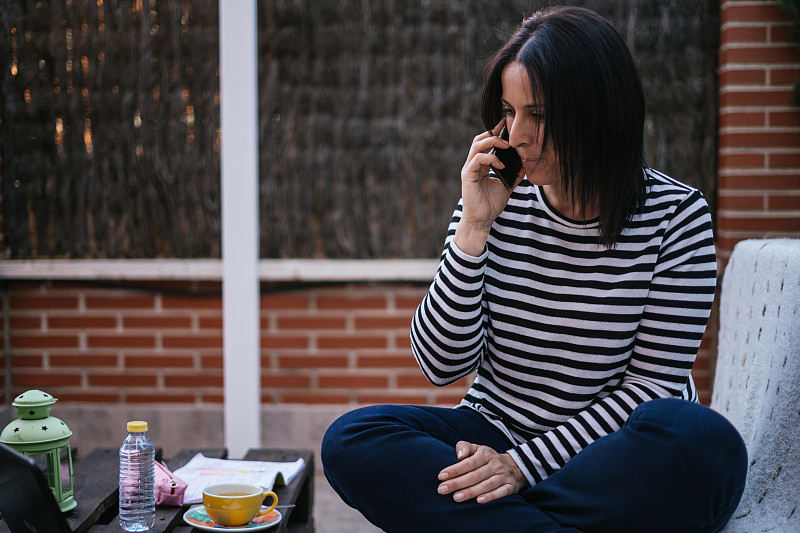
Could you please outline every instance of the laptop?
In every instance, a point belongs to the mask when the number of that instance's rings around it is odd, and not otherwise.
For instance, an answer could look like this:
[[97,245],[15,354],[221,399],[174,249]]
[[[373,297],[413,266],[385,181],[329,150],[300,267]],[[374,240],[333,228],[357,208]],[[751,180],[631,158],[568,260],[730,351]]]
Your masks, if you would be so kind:
[[0,524],[5,522],[12,533],[72,533],[46,481],[44,475],[31,459],[5,445],[0,442],[0,516]]

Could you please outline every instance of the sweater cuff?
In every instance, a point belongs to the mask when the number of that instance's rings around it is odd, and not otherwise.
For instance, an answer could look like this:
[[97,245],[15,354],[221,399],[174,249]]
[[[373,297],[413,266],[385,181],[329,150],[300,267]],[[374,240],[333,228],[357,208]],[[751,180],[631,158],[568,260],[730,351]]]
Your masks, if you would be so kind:
[[488,258],[488,247],[484,245],[484,250],[480,256],[473,256],[461,250],[454,241],[451,240],[448,247],[451,253],[457,257],[460,263],[466,264],[473,263],[477,269],[484,266]]
[[506,451],[512,458],[520,469],[523,474],[527,480],[530,487],[534,487],[539,479],[534,477],[526,465],[521,456],[518,448],[513,448]]

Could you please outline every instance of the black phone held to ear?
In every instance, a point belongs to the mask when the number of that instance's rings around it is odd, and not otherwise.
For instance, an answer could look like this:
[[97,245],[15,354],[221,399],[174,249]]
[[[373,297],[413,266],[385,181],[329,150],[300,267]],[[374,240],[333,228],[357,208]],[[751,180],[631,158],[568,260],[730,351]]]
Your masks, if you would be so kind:
[[[513,188],[522,165],[521,159],[513,147],[505,149],[494,148],[492,151],[506,167],[499,169],[492,167],[492,171],[503,183],[508,189]],[[504,126],[499,136],[502,139],[508,141],[509,137],[506,126]]]

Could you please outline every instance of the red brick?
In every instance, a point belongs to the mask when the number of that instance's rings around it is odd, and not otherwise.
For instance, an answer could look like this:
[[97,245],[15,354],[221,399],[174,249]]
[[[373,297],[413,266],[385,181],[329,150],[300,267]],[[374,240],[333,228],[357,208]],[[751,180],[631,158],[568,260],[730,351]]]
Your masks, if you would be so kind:
[[355,319],[355,327],[360,330],[381,329],[401,329],[406,330],[410,329],[412,314],[400,316],[357,316]]
[[223,341],[222,337],[217,335],[212,336],[202,335],[164,335],[162,338],[162,344],[165,349],[178,348],[193,348],[197,349],[216,348],[223,348]]
[[433,386],[431,382],[427,380],[421,372],[410,374],[397,376],[397,386],[401,388],[416,388],[431,387]]
[[390,404],[413,405],[423,405],[427,404],[427,396],[422,394],[395,394],[389,392],[385,393],[360,393],[356,394],[356,399],[359,404]]
[[357,359],[357,364],[358,368],[415,368],[419,366],[416,360],[410,352],[399,355],[383,355],[379,354],[369,355],[359,355]]
[[78,374],[68,374],[61,372],[56,373],[42,372],[29,373],[25,372],[12,372],[12,387],[40,387],[44,389],[49,387],[70,386],[80,386],[82,377]]
[[736,21],[741,21],[750,23],[757,22],[765,22],[788,21],[790,17],[774,2],[751,5],[746,4],[742,5],[735,2],[729,2],[721,4],[721,25]]
[[278,335],[280,334],[270,335],[261,335],[260,344],[262,349],[308,349],[309,345],[309,337],[302,335]]
[[800,168],[800,152],[787,152],[783,153],[770,153],[768,163],[769,168],[793,168],[797,169]]
[[195,397],[193,393],[185,393],[183,394],[171,392],[158,391],[157,393],[138,394],[134,393],[126,393],[125,397],[126,403],[134,403],[138,404],[153,403],[163,404],[194,403]]
[[223,320],[221,316],[217,316],[209,317],[202,316],[198,318],[198,325],[201,330],[213,329],[218,330],[223,329]]
[[425,290],[420,292],[419,296],[399,296],[395,298],[395,307],[398,309],[407,309],[415,311],[421,302],[425,294]]
[[772,232],[800,232],[800,217],[760,217],[748,216],[736,217],[723,214],[718,214],[718,228],[730,231]]
[[146,295],[135,295],[121,294],[119,295],[95,295],[86,297],[86,307],[89,309],[150,309],[154,308],[155,302],[154,296]]
[[720,194],[718,198],[718,207],[721,209],[754,209],[759,210],[764,209],[765,200],[763,194],[747,195],[724,195]]
[[221,299],[222,289],[222,281],[200,281],[190,282],[195,290],[199,292],[207,292],[205,293],[215,292],[219,293]]
[[168,296],[162,296],[162,309],[174,309],[207,310],[211,309],[218,310],[222,310],[222,297],[190,297]]
[[217,292],[221,293],[221,282],[207,281],[191,281],[169,280],[150,280],[146,281],[128,281],[125,285],[129,288],[138,288],[147,291],[154,291],[156,290],[160,292],[177,291],[193,293],[201,292]]
[[326,295],[317,297],[317,308],[326,310],[335,309],[341,309],[345,310],[352,309],[385,309],[387,306],[386,298],[381,296],[369,296],[343,294],[339,295]]
[[770,68],[769,75],[769,84],[774,85],[793,85],[800,77],[800,66],[786,68],[774,67]]
[[96,367],[116,367],[118,364],[118,356],[111,354],[93,354],[89,355],[83,354],[63,354],[55,355],[51,354],[48,359],[51,367],[62,367],[66,368],[73,367],[81,368]]
[[722,29],[720,36],[720,43],[745,42],[761,42],[763,43],[767,41],[767,26],[729,26]]
[[42,320],[40,315],[35,316],[13,316],[9,318],[9,325],[12,330],[19,329],[41,329],[42,325]]
[[692,374],[693,380],[694,380],[698,390],[710,390],[713,385],[711,381],[712,377],[708,371],[698,369],[697,371],[693,369]]
[[720,148],[741,148],[745,147],[750,148],[788,148],[800,146],[800,131],[794,132],[771,132],[728,133],[720,133],[719,138],[719,144]]
[[712,395],[712,390],[698,390],[698,400],[702,405],[709,406],[711,405]]
[[70,392],[59,392],[58,394],[59,404],[73,402],[98,403],[120,403],[120,398],[118,393],[112,393],[89,391],[72,391]]
[[129,372],[109,374],[105,373],[95,373],[90,371],[88,377],[88,383],[90,387],[154,387],[157,383],[157,379],[155,374],[136,374]]
[[321,349],[358,349],[385,348],[387,344],[385,336],[346,335],[341,336],[320,336],[317,341],[317,346]]
[[309,388],[311,385],[311,379],[309,375],[305,374],[274,372],[263,373],[261,377],[261,387],[268,388],[277,388],[281,389],[288,388]]
[[762,175],[758,174],[746,175],[738,175],[720,176],[719,183],[720,190],[727,189],[796,189],[800,188],[800,173],[793,175],[784,175],[770,174]]
[[10,308],[12,311],[19,310],[36,310],[69,309],[77,309],[78,305],[78,300],[77,296],[49,296],[19,295],[12,293],[9,300]]
[[791,24],[772,24],[769,29],[769,36],[768,40],[773,43],[789,43],[792,41],[791,36]]
[[278,395],[278,402],[283,403],[310,404],[345,404],[349,403],[350,399],[348,395],[342,394],[307,393],[303,394],[297,393],[286,394],[282,393]]
[[386,388],[388,385],[388,378],[384,375],[345,374],[339,374],[335,375],[320,375],[318,379],[320,388],[347,388],[352,389],[375,388]]
[[152,369],[169,368],[192,368],[194,365],[194,357],[190,355],[158,354],[148,354],[134,355],[126,354],[124,357],[124,368],[148,368]]
[[146,316],[123,316],[122,324],[124,328],[129,328],[133,329],[138,328],[164,329],[175,328],[181,328],[186,329],[191,328],[192,324],[191,316],[163,316],[155,314]]
[[118,348],[122,349],[129,348],[155,347],[155,337],[152,335],[107,335],[93,334],[87,336],[87,346],[91,348]]
[[442,393],[437,392],[434,397],[435,399],[433,403],[435,405],[439,405],[452,406],[460,404],[461,401],[464,396],[466,390],[460,394],[452,392]]
[[279,316],[277,319],[277,329],[309,329],[314,330],[335,329],[337,330],[346,328],[347,324],[345,317],[341,316],[332,317],[328,316],[304,315],[306,316]]
[[770,211],[779,210],[800,210],[800,193],[795,193],[793,194],[784,194],[780,195],[776,194],[769,194],[767,197],[767,207]]
[[95,329],[104,328],[116,328],[116,317],[105,315],[92,315],[74,314],[67,316],[47,316],[47,322],[48,328],[58,329],[61,328]]
[[395,347],[398,348],[410,349],[411,345],[410,336],[408,332],[403,333],[403,334],[395,336]]
[[720,128],[741,127],[762,127],[766,125],[766,114],[764,111],[750,112],[738,112],[724,111],[720,113]]
[[767,64],[790,63],[800,61],[800,57],[795,46],[787,44],[772,44],[774,45],[756,46],[744,46],[728,47],[721,51],[720,56],[720,64],[725,65],[733,63],[740,64],[754,63],[755,64]]
[[181,403],[194,403],[194,394],[190,393],[182,394],[177,394],[173,392],[166,392],[160,391],[155,394],[135,394],[127,393],[125,396],[125,403],[156,403],[161,404],[170,403],[174,404]]
[[765,85],[767,80],[767,74],[765,69],[761,68],[729,68],[720,74],[719,79],[719,86],[726,87],[738,85]]
[[[698,358],[707,357],[708,355],[708,350],[711,349],[711,342],[710,338],[712,337],[711,326],[709,327],[701,340],[701,343],[698,352]],[[717,303],[713,304],[718,307]]]
[[164,384],[167,388],[176,387],[186,387],[190,388],[201,387],[222,387],[225,379],[221,373],[215,374],[204,373],[202,374],[185,374],[164,376]]
[[346,368],[349,363],[347,355],[335,355],[331,356],[323,355],[315,355],[309,356],[296,354],[294,355],[281,355],[278,359],[278,366],[281,368],[303,369],[326,368]]
[[693,371],[697,370],[706,371],[706,372],[710,370],[710,359],[708,354],[703,354],[699,353],[693,366]]
[[16,334],[12,333],[10,340],[11,348],[77,348],[79,345],[78,335],[60,335],[40,334],[30,335]]
[[310,305],[310,301],[308,296],[304,294],[267,294],[260,297],[260,309],[291,309],[293,310],[308,309]]
[[43,355],[39,354],[22,355],[18,354],[11,354],[11,368],[43,368],[44,359]]
[[[715,239],[717,247],[718,259],[718,263],[722,263],[722,257],[724,257],[726,252],[732,251],[736,243],[740,242],[743,238],[730,238],[723,236],[719,235],[715,235]],[[724,265],[718,264],[718,267],[724,268]]]
[[206,369],[216,369],[223,368],[224,364],[223,355],[221,354],[203,354],[200,358],[201,364],[201,368]]
[[720,169],[731,168],[743,169],[746,168],[763,168],[765,165],[765,158],[764,154],[746,153],[740,154],[721,154],[719,157],[719,165]]
[[719,100],[719,105],[722,110],[734,106],[790,106],[793,102],[791,89],[787,88],[786,89],[770,90],[750,90],[744,89],[723,91],[720,95]]
[[767,114],[769,127],[800,127],[800,113],[796,109],[791,111],[772,111]]
[[206,392],[202,392],[201,396],[204,403],[219,404],[224,403],[224,395],[218,393]]

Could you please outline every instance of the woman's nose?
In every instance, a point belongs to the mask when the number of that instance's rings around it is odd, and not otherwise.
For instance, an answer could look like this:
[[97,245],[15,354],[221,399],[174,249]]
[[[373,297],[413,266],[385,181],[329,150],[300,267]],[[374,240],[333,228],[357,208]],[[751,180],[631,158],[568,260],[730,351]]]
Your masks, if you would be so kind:
[[519,121],[512,121],[509,127],[509,142],[515,149],[521,146],[525,143],[525,138],[524,133],[520,125]]

